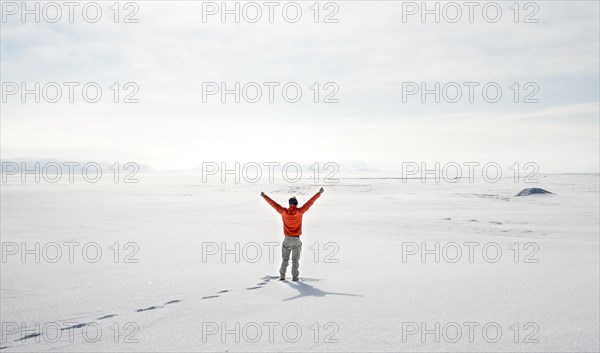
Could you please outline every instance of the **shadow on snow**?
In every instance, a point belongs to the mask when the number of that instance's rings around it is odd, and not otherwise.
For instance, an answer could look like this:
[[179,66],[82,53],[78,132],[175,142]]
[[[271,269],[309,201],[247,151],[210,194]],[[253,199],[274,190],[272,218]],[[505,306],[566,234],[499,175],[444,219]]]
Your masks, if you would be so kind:
[[285,281],[286,284],[295,289],[300,293],[293,297],[288,298],[283,301],[287,301],[295,299],[302,297],[323,297],[329,295],[348,296],[359,297],[363,297],[362,295],[346,293],[332,292],[327,292],[314,287],[304,282],[293,282]]

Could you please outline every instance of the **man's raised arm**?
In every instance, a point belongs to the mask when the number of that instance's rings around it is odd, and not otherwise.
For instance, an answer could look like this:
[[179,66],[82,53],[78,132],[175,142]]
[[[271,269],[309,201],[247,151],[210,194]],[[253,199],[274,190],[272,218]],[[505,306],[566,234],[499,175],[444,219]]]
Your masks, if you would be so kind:
[[261,196],[279,213],[281,214],[284,210],[284,208],[266,195],[264,192],[261,192]]
[[301,207],[299,209],[300,212],[303,213],[307,212],[309,209],[313,204],[320,196],[324,191],[324,189],[322,188],[320,188],[319,192],[318,192]]

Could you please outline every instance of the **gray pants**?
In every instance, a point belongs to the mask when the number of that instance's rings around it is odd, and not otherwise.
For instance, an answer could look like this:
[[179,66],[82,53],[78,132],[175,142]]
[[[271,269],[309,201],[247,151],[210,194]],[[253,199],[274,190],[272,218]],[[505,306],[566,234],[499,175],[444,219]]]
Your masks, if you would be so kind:
[[290,257],[290,253],[292,260],[292,270],[291,270],[293,278],[298,278],[299,274],[299,261],[302,247],[302,243],[299,237],[286,236],[282,244],[282,262],[280,270],[280,278],[285,278],[286,273]]

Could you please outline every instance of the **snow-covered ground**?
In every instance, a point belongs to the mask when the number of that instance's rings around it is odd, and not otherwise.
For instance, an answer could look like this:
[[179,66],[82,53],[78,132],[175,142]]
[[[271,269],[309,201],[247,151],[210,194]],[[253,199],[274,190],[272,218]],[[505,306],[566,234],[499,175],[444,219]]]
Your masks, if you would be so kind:
[[[325,192],[305,216],[300,282],[277,281],[282,224],[274,210],[258,196],[262,190],[283,205],[291,194],[305,201],[321,187],[307,179],[295,184],[203,183],[199,177],[141,176],[138,184],[110,183],[3,183],[1,189],[1,235],[2,239],[1,288],[2,339],[0,346],[7,352],[67,351],[78,352],[207,352],[220,351],[243,352],[312,351],[335,352],[541,352],[599,352],[599,175],[542,175],[538,184],[515,183],[511,178],[495,183],[462,181],[455,184],[385,179],[342,179],[338,184],[324,184]],[[514,197],[524,187],[540,186],[556,194]]]

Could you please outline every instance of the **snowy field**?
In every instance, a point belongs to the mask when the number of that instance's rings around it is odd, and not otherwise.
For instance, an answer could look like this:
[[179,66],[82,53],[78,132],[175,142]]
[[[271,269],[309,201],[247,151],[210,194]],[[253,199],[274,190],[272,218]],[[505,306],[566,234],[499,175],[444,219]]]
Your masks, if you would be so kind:
[[[14,180],[1,185],[1,226],[2,246],[1,280],[2,352],[218,352],[319,352],[599,352],[599,175],[541,175],[539,184],[525,184],[506,179],[494,184],[480,181],[451,184],[390,179],[342,179],[338,184],[324,184],[325,192],[304,217],[300,282],[277,281],[282,235],[281,219],[259,195],[262,190],[283,205],[291,195],[297,195],[301,205],[321,187],[307,179],[295,184],[206,184],[198,177],[153,176],[141,175],[139,184],[90,183],[24,184]],[[537,186],[556,194],[514,197],[523,188]]]

